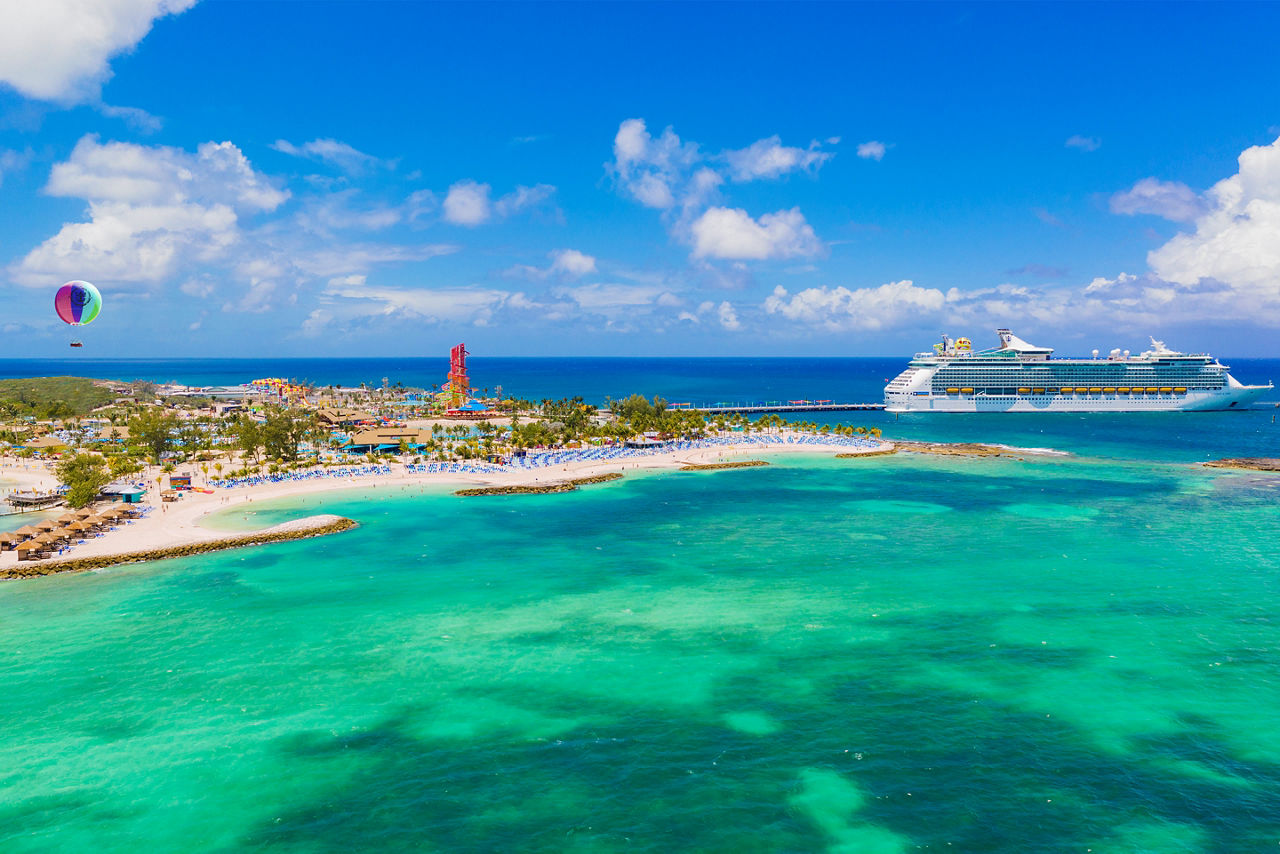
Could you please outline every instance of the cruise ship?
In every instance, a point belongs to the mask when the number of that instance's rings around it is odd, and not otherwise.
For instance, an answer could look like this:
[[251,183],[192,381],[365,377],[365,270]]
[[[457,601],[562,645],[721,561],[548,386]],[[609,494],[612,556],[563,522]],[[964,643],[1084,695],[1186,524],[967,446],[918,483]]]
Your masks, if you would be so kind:
[[1242,385],[1229,374],[1226,366],[1207,354],[1180,354],[1152,337],[1152,348],[1137,355],[1117,349],[1102,357],[1096,349],[1090,358],[1052,358],[1053,349],[1032,345],[1006,329],[998,329],[999,347],[975,351],[967,338],[944,338],[931,352],[917,353],[906,369],[885,386],[885,408],[891,412],[1102,412],[1227,410],[1246,408],[1273,385]]

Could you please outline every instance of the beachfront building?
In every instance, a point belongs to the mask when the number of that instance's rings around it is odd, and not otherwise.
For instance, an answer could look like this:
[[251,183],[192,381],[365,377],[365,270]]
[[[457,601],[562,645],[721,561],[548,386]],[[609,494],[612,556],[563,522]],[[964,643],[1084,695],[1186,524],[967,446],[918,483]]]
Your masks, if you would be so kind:
[[344,445],[343,450],[353,453],[377,453],[398,451],[402,445],[414,450],[420,449],[434,439],[430,431],[413,428],[399,428],[389,427],[364,430],[352,434]]
[[322,425],[333,427],[346,427],[374,423],[378,420],[375,416],[367,412],[355,409],[337,408],[323,408],[316,412],[317,421]]

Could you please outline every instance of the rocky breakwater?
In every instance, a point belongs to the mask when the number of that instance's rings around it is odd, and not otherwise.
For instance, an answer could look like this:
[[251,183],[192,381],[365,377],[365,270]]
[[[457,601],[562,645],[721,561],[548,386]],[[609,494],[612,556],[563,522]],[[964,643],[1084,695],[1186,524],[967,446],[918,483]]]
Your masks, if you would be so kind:
[[858,452],[844,453],[839,453],[834,456],[838,459],[847,459],[883,456],[896,454],[900,448],[895,444],[885,443],[882,447],[872,450]]
[[1280,458],[1227,458],[1203,463],[1204,467],[1235,469],[1269,472],[1280,472]]
[[327,514],[296,520],[251,533],[199,541],[168,547],[87,557],[24,563],[4,568],[0,578],[28,578],[66,572],[80,572],[127,564],[191,556],[234,548],[262,545],[338,533],[357,527],[353,519]]
[[560,481],[537,485],[517,485],[471,488],[456,491],[454,495],[463,496],[523,495],[528,494],[545,494],[571,492],[582,486],[616,480],[623,477],[622,473],[614,472],[594,476]]
[[678,470],[683,472],[694,471],[706,471],[726,469],[745,468],[771,465],[769,462],[761,460],[745,460],[743,461],[722,462],[706,464],[688,464],[680,467]]

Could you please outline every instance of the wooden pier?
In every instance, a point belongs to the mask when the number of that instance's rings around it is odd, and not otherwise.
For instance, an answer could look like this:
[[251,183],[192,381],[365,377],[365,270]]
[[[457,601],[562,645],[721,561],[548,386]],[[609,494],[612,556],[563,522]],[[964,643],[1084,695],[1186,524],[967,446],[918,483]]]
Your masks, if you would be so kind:
[[885,403],[840,403],[829,401],[791,401],[785,402],[735,403],[717,403],[708,405],[682,404],[668,404],[669,409],[686,409],[712,415],[719,414],[757,414],[817,412],[866,411],[885,410]]

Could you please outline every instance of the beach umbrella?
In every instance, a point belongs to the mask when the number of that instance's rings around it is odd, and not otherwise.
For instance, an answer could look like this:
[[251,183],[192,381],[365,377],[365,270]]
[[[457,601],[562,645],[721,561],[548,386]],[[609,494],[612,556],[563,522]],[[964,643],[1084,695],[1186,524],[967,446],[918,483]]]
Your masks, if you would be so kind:
[[34,526],[37,530],[43,532],[52,530],[59,526],[56,523],[50,520],[45,520],[35,524]]
[[80,518],[76,513],[67,513],[54,520],[58,525],[66,526]]
[[85,508],[78,511],[74,514],[77,518],[83,519],[93,515],[98,512],[91,508]]
[[18,529],[14,533],[20,536],[28,537],[38,535],[42,531],[33,525],[28,525]]
[[81,532],[93,529],[93,526],[90,522],[84,521],[78,521],[69,526],[70,531]]

